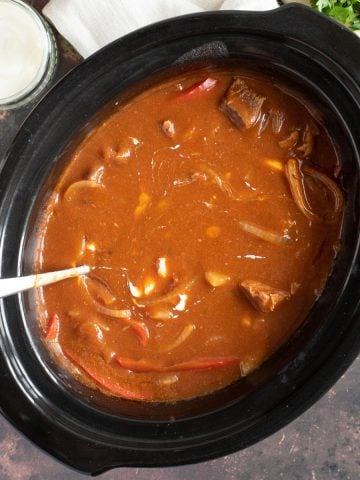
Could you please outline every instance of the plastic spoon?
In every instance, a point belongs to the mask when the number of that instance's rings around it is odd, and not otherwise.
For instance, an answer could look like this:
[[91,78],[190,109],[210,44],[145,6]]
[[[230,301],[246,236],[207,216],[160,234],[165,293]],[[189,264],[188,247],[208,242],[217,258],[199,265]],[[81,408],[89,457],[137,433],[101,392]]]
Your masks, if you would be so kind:
[[89,273],[92,268],[88,266],[85,265],[58,271],[20,277],[4,279],[0,279],[0,298],[34,288],[58,282],[66,279],[75,277]]

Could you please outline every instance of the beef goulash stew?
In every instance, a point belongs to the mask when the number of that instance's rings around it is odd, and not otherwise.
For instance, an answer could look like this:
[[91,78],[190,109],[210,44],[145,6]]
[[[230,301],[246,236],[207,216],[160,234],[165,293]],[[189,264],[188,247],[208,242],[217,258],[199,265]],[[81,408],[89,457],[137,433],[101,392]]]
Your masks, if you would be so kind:
[[42,218],[39,248],[36,263],[37,271],[50,271],[84,264],[94,267],[90,274],[45,287],[38,291],[38,309],[44,341],[59,363],[84,383],[107,394],[129,399],[147,401],[175,401],[203,395],[219,389],[254,371],[289,338],[304,320],[309,310],[324,288],[339,246],[344,199],[337,180],[341,169],[334,147],[324,126],[315,119],[311,108],[283,85],[252,71],[216,68],[193,71],[160,83],[120,106],[79,144],[56,185]]

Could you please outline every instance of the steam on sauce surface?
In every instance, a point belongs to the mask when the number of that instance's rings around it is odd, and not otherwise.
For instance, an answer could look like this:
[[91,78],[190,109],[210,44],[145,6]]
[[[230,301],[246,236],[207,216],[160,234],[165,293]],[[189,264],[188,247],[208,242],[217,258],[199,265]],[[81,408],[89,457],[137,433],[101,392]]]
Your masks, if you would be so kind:
[[340,168],[333,145],[324,127],[315,120],[306,105],[289,95],[289,91],[250,71],[214,69],[210,71],[194,71],[159,84],[123,105],[85,138],[78,147],[57,184],[42,220],[37,268],[43,272],[83,264],[99,267],[89,275],[43,288],[38,298],[39,317],[45,341],[61,363],[86,383],[109,394],[144,401],[173,401],[206,394],[221,388],[250,373],[283,344],[299,326],[324,287],[338,248],[344,199],[337,182]]

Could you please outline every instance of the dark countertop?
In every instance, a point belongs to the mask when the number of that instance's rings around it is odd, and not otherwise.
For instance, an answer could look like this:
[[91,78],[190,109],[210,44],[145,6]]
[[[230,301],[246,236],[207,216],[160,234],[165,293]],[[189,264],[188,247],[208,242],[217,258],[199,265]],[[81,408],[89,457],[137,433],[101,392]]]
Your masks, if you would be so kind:
[[[126,480],[176,480],[180,479],[217,480],[358,480],[360,476],[360,391],[359,384],[360,356],[352,366],[330,391],[308,411],[289,425],[265,440],[243,451],[215,460],[195,465],[161,469],[137,469],[125,468],[113,470],[97,477],[102,480],[119,479]],[[0,416],[0,480],[71,480],[84,477],[57,462],[37,448],[14,429],[5,419]],[[26,116],[33,106],[13,111],[0,111],[0,162]],[[82,60],[64,40],[57,36],[59,51],[59,63],[56,77],[60,78]],[[28,2],[41,9],[47,0],[33,0]]]

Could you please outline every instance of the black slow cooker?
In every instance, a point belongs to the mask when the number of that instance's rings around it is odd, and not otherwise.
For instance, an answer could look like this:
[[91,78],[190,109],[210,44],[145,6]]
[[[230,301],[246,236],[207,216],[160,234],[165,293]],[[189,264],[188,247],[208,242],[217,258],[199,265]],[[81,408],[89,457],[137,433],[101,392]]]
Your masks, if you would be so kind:
[[256,372],[223,390],[201,398],[169,404],[150,404],[110,398],[81,385],[56,366],[40,342],[32,294],[23,294],[1,300],[0,343],[0,405],[3,415],[40,447],[67,464],[84,472],[95,474],[116,466],[164,466],[197,462],[217,457],[246,447],[276,431],[299,415],[319,398],[343,373],[360,351],[360,261],[359,248],[360,190],[360,41],[347,29],[303,6],[289,5],[273,11],[258,13],[233,11],[204,13],[179,17],[146,27],[116,41],[92,56],[58,83],[31,113],[11,146],[0,175],[0,265],[2,278],[30,273],[36,247],[36,222],[72,147],[99,119],[103,108],[124,92],[134,92],[174,70],[219,63],[249,64],[271,75],[286,77],[315,102],[343,164],[342,182],[346,195],[346,207],[342,232],[342,247],[325,290],[309,314],[305,323],[291,340]]

